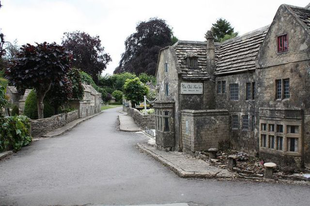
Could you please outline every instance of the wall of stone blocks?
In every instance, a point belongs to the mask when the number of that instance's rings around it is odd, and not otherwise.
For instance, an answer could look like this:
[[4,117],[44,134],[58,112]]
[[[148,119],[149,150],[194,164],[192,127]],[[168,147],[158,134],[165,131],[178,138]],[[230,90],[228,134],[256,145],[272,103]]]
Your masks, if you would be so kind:
[[187,152],[206,151],[211,148],[219,148],[219,143],[229,140],[229,114],[227,110],[182,110],[182,131],[183,151]]
[[35,120],[30,120],[31,122],[31,135],[34,137],[38,137],[48,132],[63,126],[79,118],[79,114],[77,110],[74,111],[60,114],[47,118]]
[[141,128],[144,129],[155,129],[155,118],[154,114],[149,114],[145,115],[140,112],[137,109],[133,108],[129,108],[128,106],[127,111],[128,115],[132,117],[137,125]]

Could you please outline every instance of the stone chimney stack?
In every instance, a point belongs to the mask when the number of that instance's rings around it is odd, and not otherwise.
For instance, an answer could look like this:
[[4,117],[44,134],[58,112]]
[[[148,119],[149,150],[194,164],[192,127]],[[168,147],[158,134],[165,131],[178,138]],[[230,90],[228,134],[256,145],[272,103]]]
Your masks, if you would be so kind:
[[212,33],[210,30],[206,33],[205,37],[207,40],[207,70],[210,75],[213,76],[215,69],[215,51],[214,38]]

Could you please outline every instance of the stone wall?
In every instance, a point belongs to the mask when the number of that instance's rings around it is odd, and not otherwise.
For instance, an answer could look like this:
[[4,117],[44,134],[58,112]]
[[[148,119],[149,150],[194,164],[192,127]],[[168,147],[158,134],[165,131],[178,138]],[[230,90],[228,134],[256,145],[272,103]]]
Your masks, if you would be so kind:
[[229,114],[227,110],[182,110],[182,133],[183,151],[187,152],[206,151],[210,148],[219,148],[219,144],[229,140]]
[[144,129],[155,129],[155,118],[154,114],[151,114],[145,115],[139,112],[137,109],[128,107],[127,110],[128,115],[132,117],[137,125],[141,128]]
[[47,118],[35,120],[31,120],[31,133],[33,137],[37,137],[42,135],[48,132],[63,126],[79,118],[79,114],[77,110],[74,111],[60,114]]

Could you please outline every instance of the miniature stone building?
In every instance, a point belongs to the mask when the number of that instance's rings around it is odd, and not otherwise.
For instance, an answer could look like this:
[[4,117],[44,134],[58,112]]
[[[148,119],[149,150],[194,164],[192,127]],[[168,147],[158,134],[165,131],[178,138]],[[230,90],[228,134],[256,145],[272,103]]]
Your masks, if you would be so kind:
[[215,43],[210,32],[206,34],[207,42],[181,41],[160,51],[157,68],[158,96],[155,104],[157,143],[158,147],[193,153],[197,151],[206,151],[210,148],[217,148],[225,142],[229,142],[233,148],[254,154],[259,153],[260,157],[275,162],[281,166],[289,165],[299,167],[310,166],[310,100],[308,91],[310,91],[310,20],[310,9],[286,5],[280,5],[271,25],[221,43]]

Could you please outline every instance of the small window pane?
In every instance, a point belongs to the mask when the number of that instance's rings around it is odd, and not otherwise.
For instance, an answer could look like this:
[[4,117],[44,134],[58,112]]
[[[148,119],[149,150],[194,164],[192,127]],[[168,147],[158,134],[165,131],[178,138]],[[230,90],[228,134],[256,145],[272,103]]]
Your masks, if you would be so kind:
[[294,134],[299,133],[299,126],[294,126],[288,125],[287,128],[287,133],[291,133]]
[[226,81],[222,81],[222,93],[224,94],[226,91]]
[[273,135],[269,135],[269,148],[274,149],[275,147],[275,139]]
[[277,136],[277,150],[283,150],[283,137],[279,136]]
[[239,129],[239,120],[238,115],[232,115],[232,129]]
[[165,72],[168,72],[168,63],[166,61],[165,66]]
[[266,135],[262,134],[261,137],[261,147],[266,147],[267,146],[267,142]]
[[233,100],[238,100],[239,98],[239,85],[237,84],[230,84],[230,99]]
[[252,95],[251,94],[251,83],[246,83],[246,100],[247,100],[251,99]]
[[269,124],[269,130],[270,132],[274,132],[274,124]]
[[279,133],[283,133],[283,125],[277,125],[277,132]]
[[170,84],[166,83],[165,88],[165,93],[167,97],[169,94],[169,85]]
[[252,82],[252,98],[254,101],[255,97],[255,82]]
[[242,130],[248,130],[249,125],[248,122],[249,124],[248,119],[248,115],[243,115],[242,118]]
[[169,118],[167,117],[164,118],[165,123],[164,127],[164,131],[169,131]]
[[288,138],[287,141],[288,141],[287,143],[288,147],[288,151],[293,152],[298,152],[298,138]]
[[261,129],[262,131],[266,131],[267,129],[267,125],[265,124],[261,124]]
[[290,98],[290,94],[289,83],[289,79],[285,79],[283,80],[284,92],[283,96],[284,94],[284,98]]
[[218,81],[217,84],[217,92],[219,95],[222,91],[222,85],[221,81]]
[[276,80],[276,99],[281,99],[282,97],[282,84],[281,80]]

